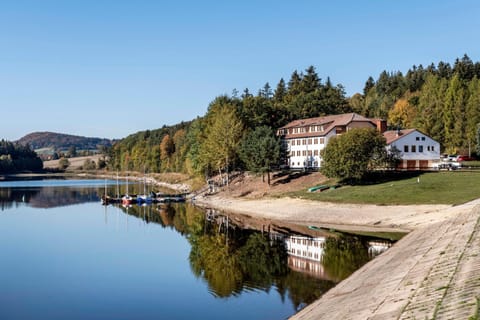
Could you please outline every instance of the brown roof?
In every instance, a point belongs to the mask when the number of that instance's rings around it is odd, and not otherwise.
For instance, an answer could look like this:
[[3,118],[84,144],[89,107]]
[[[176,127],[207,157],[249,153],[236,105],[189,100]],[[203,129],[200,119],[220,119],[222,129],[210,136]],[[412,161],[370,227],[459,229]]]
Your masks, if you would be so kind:
[[385,131],[383,134],[384,138],[385,137],[387,145],[415,131],[418,131],[415,129],[406,129],[402,130],[397,130]]
[[[349,113],[345,114],[331,115],[325,116],[305,119],[295,120],[280,128],[281,129],[286,129],[298,127],[303,127],[315,125],[324,125],[324,131],[315,133],[319,136],[325,135],[334,128],[340,126],[344,126],[354,121],[357,122],[369,122],[375,125],[375,120],[367,118],[355,113]],[[300,138],[303,136],[307,137],[313,135],[310,131],[309,133],[299,133],[294,136]]]

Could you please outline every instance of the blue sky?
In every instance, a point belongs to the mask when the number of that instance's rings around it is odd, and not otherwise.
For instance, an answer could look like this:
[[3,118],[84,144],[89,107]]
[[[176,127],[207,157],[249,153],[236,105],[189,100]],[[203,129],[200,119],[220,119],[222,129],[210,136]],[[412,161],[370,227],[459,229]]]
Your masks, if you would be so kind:
[[0,4],[0,139],[15,140],[32,131],[51,131],[92,137],[121,138],[141,130],[155,129],[204,115],[210,102],[217,96],[246,88],[255,94],[267,81],[274,88],[282,76],[287,82],[294,70],[303,71],[312,64],[323,81],[329,76],[334,84],[343,84],[349,96],[361,91],[369,75],[376,79],[382,70],[406,72],[412,65],[436,63],[443,61],[452,63],[466,53],[475,62],[480,60],[480,0],[397,1],[379,0],[301,1],[213,1],[83,0],[73,1],[30,0],[4,0]]

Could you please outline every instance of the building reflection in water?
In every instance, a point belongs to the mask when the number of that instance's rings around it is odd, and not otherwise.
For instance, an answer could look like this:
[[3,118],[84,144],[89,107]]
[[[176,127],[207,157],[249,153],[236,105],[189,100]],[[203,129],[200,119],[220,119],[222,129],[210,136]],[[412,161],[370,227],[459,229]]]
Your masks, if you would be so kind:
[[[335,281],[336,279],[329,275],[322,263],[324,254],[327,237],[312,237],[301,235],[287,235],[279,233],[271,233],[270,235],[272,240],[282,240],[285,244],[288,255],[288,264],[289,268],[295,271],[306,273],[317,278],[322,279]],[[392,242],[384,240],[371,240],[366,241],[369,259],[372,259],[384,252],[392,246]]]

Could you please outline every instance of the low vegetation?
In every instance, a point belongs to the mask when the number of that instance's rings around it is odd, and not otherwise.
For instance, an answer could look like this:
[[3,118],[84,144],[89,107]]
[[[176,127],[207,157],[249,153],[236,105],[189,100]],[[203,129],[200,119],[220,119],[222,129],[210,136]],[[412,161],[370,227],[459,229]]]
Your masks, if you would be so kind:
[[455,205],[467,202],[478,198],[480,194],[480,185],[478,182],[480,178],[480,172],[470,171],[443,171],[441,172],[415,173],[400,173],[396,175],[391,175],[381,179],[371,179],[367,185],[344,186],[334,189],[328,189],[321,192],[308,192],[307,187],[300,191],[285,193],[284,195],[314,200],[344,203],[391,205],[438,204],[448,204]]

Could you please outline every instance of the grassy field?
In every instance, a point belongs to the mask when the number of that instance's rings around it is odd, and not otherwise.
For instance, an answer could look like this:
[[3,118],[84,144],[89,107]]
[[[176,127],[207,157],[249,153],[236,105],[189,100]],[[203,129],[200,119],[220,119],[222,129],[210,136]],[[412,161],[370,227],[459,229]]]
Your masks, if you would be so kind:
[[413,174],[408,174],[389,181],[384,181],[367,185],[343,186],[337,189],[331,189],[320,192],[308,192],[307,189],[313,186],[305,186],[304,190],[285,194],[289,196],[315,200],[344,203],[391,205],[432,204],[461,204],[475,199],[480,198],[480,171],[460,171],[448,171],[432,172]]

